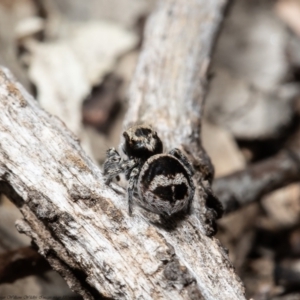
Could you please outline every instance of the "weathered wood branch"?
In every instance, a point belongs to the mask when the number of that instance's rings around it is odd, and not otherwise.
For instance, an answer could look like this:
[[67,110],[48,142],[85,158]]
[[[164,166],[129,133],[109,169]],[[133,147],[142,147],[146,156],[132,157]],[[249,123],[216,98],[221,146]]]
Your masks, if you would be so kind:
[[201,116],[203,108],[203,102],[206,91],[207,75],[207,70],[210,64],[211,52],[215,37],[223,17],[223,10],[227,1],[223,0],[204,1],[191,0],[187,1],[179,0],[160,1],[157,9],[149,19],[145,32],[145,40],[135,75],[130,90],[130,104],[125,125],[140,122],[147,122],[153,124],[160,134],[167,150],[185,142],[195,153],[199,152]]
[[2,112],[0,122],[0,191],[9,196],[20,209],[25,219],[17,222],[17,228],[31,237],[51,266],[65,278],[71,288],[87,299],[104,297],[118,299],[244,299],[244,288],[229,261],[227,255],[216,239],[207,236],[210,219],[205,203],[210,180],[212,175],[209,160],[201,148],[200,139],[200,123],[203,98],[205,91],[206,75],[212,44],[222,17],[225,0],[206,1],[202,0],[176,1],[166,0],[159,3],[148,24],[146,31],[146,40],[131,91],[132,102],[126,122],[150,122],[157,128],[165,143],[166,149],[182,145],[194,158],[194,165],[197,172],[195,180],[198,184],[192,214],[167,222],[153,218],[142,210],[135,208],[132,218],[128,215],[125,197],[104,184],[102,173],[85,154],[76,139],[61,121],[43,111],[34,100],[12,76],[7,69],[2,68],[0,74],[0,108]]
[[[129,99],[130,99],[128,112],[124,124],[125,128],[137,123],[148,123],[153,125],[158,132],[164,144],[165,152],[175,147],[182,147],[191,157],[196,173],[195,180],[204,186],[209,195],[199,197],[197,202],[201,207],[202,213],[204,205],[212,206],[219,217],[221,213],[218,201],[214,199],[209,191],[214,171],[210,160],[201,144],[201,120],[207,81],[207,72],[209,67],[214,41],[223,18],[223,14],[227,1],[222,0],[206,1],[191,0],[185,1],[168,0],[160,1],[156,10],[149,19],[145,32],[145,40],[136,71],[130,90]],[[210,221],[214,227],[213,215],[207,219],[203,213],[202,224]]]
[[0,255],[0,283],[11,283],[21,278],[32,275],[41,275],[47,271],[51,270],[51,268],[47,261],[34,249],[29,246],[15,250],[9,251]]
[[282,150],[277,154],[265,160],[256,163],[248,167],[244,170],[238,171],[215,180],[213,185],[213,189],[215,193],[224,207],[225,213],[229,213],[235,211],[244,206],[259,200],[265,195],[275,190],[283,187],[289,184],[300,181],[300,129],[298,129],[291,137]]
[[259,163],[253,165],[244,170],[238,171],[226,176],[216,179],[213,185],[213,189],[223,206],[226,214],[237,210],[249,204],[260,200],[265,195],[277,189],[285,186],[289,184],[300,180],[300,169],[298,163],[289,151],[282,151],[277,155]]

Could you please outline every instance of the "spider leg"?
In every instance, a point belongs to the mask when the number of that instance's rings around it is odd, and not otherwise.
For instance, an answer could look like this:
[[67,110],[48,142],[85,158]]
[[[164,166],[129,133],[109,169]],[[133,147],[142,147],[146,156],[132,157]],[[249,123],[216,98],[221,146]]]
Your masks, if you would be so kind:
[[128,182],[127,193],[127,198],[129,214],[131,217],[132,213],[132,201],[133,197],[134,189],[135,188],[139,173],[139,169],[134,167],[130,173]]
[[103,165],[105,180],[106,184],[109,184],[114,177],[120,173],[123,172],[122,164],[121,163],[122,159],[118,152],[113,148],[111,148],[107,150],[107,157],[104,163],[104,167]]
[[191,208],[195,192],[195,187],[192,176],[190,180],[191,193],[189,198],[188,203],[186,207],[186,211],[188,214],[191,210]]
[[194,175],[194,170],[191,164],[188,159],[183,153],[180,149],[176,148],[175,148],[170,151],[169,150],[169,154],[175,157],[180,160],[180,161],[186,168],[189,172],[190,177],[191,176]]

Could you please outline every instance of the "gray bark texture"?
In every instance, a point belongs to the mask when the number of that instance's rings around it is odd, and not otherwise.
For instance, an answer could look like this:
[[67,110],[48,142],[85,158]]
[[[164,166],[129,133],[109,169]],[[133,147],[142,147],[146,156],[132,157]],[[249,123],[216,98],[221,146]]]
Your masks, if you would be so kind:
[[71,288],[87,299],[245,299],[243,285],[234,271],[227,254],[217,240],[210,236],[215,232],[212,228],[216,214],[214,209],[207,207],[207,201],[214,199],[210,193],[212,170],[209,159],[202,149],[200,141],[200,123],[206,83],[206,73],[209,63],[213,41],[221,21],[226,1],[222,0],[165,0],[159,2],[147,25],[144,46],[131,87],[129,108],[124,127],[132,123],[149,122],[158,130],[167,150],[176,147],[182,147],[191,159],[196,171],[194,179],[197,190],[190,214],[168,220],[164,220],[135,206],[133,216],[128,216],[128,209],[123,190],[113,183],[111,187],[105,185],[102,172],[83,151],[78,140],[59,119],[46,113],[5,68],[0,68],[0,192],[5,193],[19,208],[25,218],[17,222],[17,230],[30,236],[50,265],[63,276]]

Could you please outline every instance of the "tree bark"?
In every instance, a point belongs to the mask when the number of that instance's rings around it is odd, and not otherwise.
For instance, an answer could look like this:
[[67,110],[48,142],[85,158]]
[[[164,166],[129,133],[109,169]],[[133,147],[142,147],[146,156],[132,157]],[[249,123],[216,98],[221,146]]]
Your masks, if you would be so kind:
[[30,236],[50,265],[64,277],[72,289],[87,299],[111,298],[116,299],[244,299],[244,288],[228,259],[227,254],[216,239],[208,236],[213,232],[210,227],[214,214],[212,209],[206,207],[206,202],[213,199],[209,192],[209,183],[212,177],[211,165],[200,145],[200,122],[206,82],[206,73],[213,41],[222,18],[222,14],[226,1],[222,0],[160,1],[149,21],[146,30],[145,42],[131,90],[131,102],[125,124],[133,122],[149,122],[157,128],[167,149],[181,145],[189,154],[196,170],[195,181],[197,188],[191,214],[167,220],[160,219],[135,206],[132,218],[128,214],[128,209],[122,189],[114,185],[114,189],[104,184],[102,172],[82,150],[78,141],[59,119],[46,113],[13,77],[7,69],[2,68],[0,74],[0,108],[2,112],[0,122],[0,191],[6,194],[20,209],[25,219],[17,221],[18,230]]

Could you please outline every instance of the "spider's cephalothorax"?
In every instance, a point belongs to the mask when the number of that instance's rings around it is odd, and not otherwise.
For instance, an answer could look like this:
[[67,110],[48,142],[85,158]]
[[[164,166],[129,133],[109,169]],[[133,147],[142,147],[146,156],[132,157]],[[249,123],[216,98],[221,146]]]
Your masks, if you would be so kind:
[[151,156],[157,154],[163,153],[163,146],[161,141],[156,132],[151,127],[143,125],[145,126],[135,126],[130,128],[123,133],[123,137],[126,139],[123,145],[123,150],[125,154],[129,157],[138,158],[145,160]]
[[144,125],[140,125],[131,127],[123,133],[125,140],[123,147],[123,152],[127,155],[128,159],[122,159],[118,152],[113,148],[107,150],[107,158],[104,164],[104,173],[107,184],[120,173],[124,173],[128,181],[127,194],[130,215],[132,211],[132,199],[134,193],[138,195],[139,204],[146,209],[155,213],[169,216],[175,213],[188,208],[193,198],[195,189],[192,178],[193,173],[193,169],[187,158],[177,147],[164,155],[162,143],[156,132],[150,126]]

